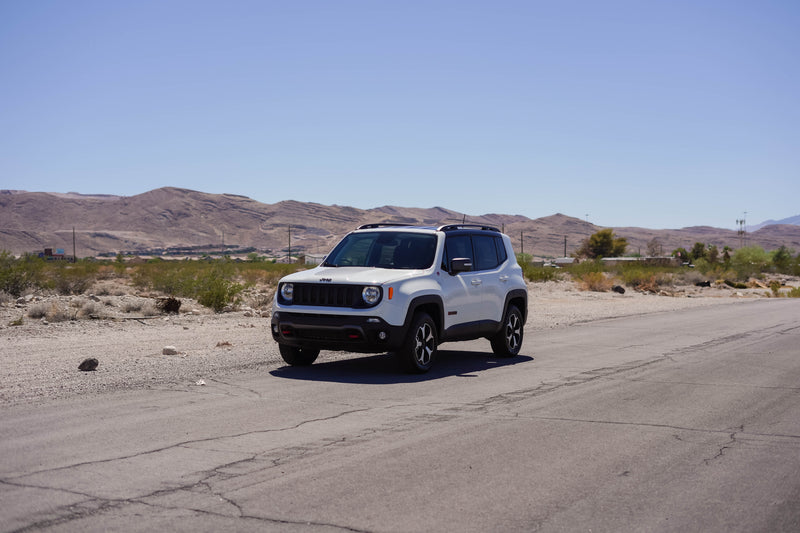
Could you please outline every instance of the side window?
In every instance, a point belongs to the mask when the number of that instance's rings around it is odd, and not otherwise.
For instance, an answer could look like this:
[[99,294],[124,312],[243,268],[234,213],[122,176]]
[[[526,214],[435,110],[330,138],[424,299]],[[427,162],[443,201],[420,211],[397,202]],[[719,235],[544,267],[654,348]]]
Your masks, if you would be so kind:
[[504,263],[508,258],[506,249],[502,237],[496,236],[494,238],[497,250],[497,254],[499,263],[500,264]]
[[489,270],[497,267],[499,263],[498,261],[497,250],[494,236],[490,235],[472,235],[475,254],[474,266],[475,270]]
[[446,238],[445,247],[445,251],[443,259],[444,263],[442,266],[443,269],[449,271],[450,263],[452,259],[459,258],[468,258],[473,259],[472,246],[469,235],[451,235]]

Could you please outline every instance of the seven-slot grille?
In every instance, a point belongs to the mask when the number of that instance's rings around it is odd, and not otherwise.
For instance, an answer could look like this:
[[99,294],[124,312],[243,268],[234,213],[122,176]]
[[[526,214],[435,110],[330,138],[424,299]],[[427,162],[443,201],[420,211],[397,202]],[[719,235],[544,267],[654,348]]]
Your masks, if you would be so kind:
[[364,286],[358,285],[294,283],[294,292],[292,304],[297,305],[319,306],[334,307],[365,307],[361,294]]

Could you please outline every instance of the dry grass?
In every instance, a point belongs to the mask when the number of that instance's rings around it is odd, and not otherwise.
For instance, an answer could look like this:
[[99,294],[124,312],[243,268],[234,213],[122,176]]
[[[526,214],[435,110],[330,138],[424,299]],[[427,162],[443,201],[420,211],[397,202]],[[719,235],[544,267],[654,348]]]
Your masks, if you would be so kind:
[[607,277],[605,273],[601,272],[587,272],[578,277],[578,287],[582,290],[597,292],[608,292],[613,287],[614,283],[613,279]]

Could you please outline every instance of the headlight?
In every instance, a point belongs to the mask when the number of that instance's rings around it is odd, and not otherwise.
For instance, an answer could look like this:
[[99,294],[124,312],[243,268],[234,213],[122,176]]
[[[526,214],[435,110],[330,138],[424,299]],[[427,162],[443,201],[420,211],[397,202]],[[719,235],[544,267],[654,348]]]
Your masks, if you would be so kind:
[[293,283],[285,283],[281,285],[280,292],[281,296],[286,303],[291,303],[293,296]]
[[372,286],[368,286],[363,288],[362,293],[362,298],[365,303],[371,306],[376,304],[380,299],[381,295],[381,291],[379,287]]

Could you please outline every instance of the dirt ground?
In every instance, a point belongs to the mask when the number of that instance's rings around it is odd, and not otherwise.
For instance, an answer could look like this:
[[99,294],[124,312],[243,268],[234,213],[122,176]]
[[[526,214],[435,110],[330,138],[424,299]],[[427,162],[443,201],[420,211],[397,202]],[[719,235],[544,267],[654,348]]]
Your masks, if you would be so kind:
[[[78,296],[30,295],[17,299],[7,298],[0,306],[0,405],[5,405],[71,398],[87,398],[107,392],[131,389],[197,387],[213,381],[222,381],[232,373],[261,368],[266,372],[283,364],[269,331],[270,307],[267,293],[252,294],[234,309],[216,314],[190,300],[182,300],[179,314],[163,314],[158,310],[156,298],[119,288],[95,287],[97,293]],[[672,311],[696,307],[735,304],[747,299],[773,297],[768,288],[733,289],[723,285],[675,288],[661,294],[644,294],[628,290],[624,293],[579,291],[572,282],[559,281],[529,284],[529,318],[526,328],[526,342],[532,342],[536,331],[606,318]],[[77,368],[86,358],[96,358],[99,364],[95,371],[85,372]],[[786,280],[788,287],[799,287],[800,279]]]

